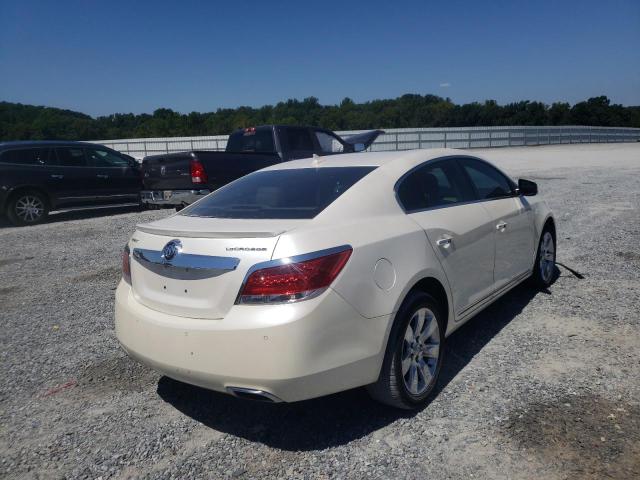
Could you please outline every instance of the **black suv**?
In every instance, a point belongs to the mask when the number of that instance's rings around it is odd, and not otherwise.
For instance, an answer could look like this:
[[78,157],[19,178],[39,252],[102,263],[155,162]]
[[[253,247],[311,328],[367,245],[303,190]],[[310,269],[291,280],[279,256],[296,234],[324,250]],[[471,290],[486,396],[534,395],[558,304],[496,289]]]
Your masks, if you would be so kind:
[[103,146],[90,143],[51,141],[0,142],[0,214],[5,214],[14,225],[27,225],[39,223],[54,209],[93,206],[109,204],[139,202],[139,196],[142,186],[139,164],[135,159]]

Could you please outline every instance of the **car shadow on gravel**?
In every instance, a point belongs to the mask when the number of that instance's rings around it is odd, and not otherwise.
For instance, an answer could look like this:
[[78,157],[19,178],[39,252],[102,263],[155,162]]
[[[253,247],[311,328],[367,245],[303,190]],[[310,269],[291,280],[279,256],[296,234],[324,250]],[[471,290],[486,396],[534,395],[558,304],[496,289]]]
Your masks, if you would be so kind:
[[[213,429],[287,451],[317,450],[345,444],[369,434],[401,418],[411,418],[420,412],[410,412],[387,407],[372,400],[363,388],[356,389],[316,399],[288,404],[270,404],[240,399],[187,384],[163,376],[158,383],[157,392],[162,399],[184,414]],[[521,285],[489,307],[447,339],[447,350],[438,386],[431,397],[432,401],[439,396],[449,383],[493,337],[515,317],[519,314],[535,295],[548,292],[537,292],[526,285]]]

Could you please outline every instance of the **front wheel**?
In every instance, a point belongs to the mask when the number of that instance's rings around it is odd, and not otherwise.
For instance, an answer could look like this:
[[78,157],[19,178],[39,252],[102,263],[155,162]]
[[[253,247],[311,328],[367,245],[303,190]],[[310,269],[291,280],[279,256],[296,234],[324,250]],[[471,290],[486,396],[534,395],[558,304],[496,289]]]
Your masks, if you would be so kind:
[[532,279],[534,283],[538,288],[545,289],[550,286],[554,279],[556,264],[556,252],[555,239],[550,229],[546,228],[543,232],[541,236],[537,252],[536,260],[533,271]]
[[405,301],[398,314],[387,345],[387,349],[381,372],[377,382],[367,387],[371,396],[381,402],[401,409],[414,409],[423,406],[436,385],[443,359],[444,331],[444,318],[436,301],[428,294],[421,292],[413,292]]
[[17,226],[32,225],[42,222],[48,216],[48,211],[47,200],[44,195],[36,191],[25,191],[14,196],[9,202],[7,208],[7,215],[11,223]]

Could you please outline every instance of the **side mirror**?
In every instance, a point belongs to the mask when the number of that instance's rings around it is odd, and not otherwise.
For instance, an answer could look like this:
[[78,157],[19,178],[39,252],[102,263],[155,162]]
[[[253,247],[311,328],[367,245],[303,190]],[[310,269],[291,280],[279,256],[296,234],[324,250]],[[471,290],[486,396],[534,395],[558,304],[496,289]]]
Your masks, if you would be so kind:
[[538,187],[536,183],[532,181],[524,179],[518,179],[518,190],[520,195],[527,196],[533,196],[537,195],[538,191]]

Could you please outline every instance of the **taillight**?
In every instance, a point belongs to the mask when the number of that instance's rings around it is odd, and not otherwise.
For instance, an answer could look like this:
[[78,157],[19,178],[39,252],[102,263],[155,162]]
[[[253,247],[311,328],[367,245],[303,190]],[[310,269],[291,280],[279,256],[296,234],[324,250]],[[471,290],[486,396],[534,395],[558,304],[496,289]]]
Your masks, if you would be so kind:
[[127,244],[122,251],[122,277],[124,281],[131,285],[131,278],[130,255],[130,250]]
[[195,158],[190,161],[190,170],[192,183],[197,184],[203,184],[207,183],[208,179],[206,172],[201,162]]
[[242,304],[269,303],[287,303],[312,298],[323,292],[333,281],[344,267],[352,252],[352,247],[345,246],[314,254],[303,256],[303,260],[289,259],[281,260],[282,264],[258,269],[249,274],[238,297],[237,303]]

